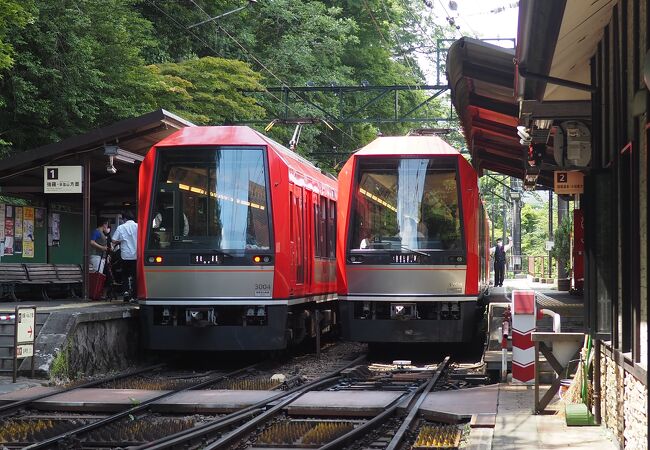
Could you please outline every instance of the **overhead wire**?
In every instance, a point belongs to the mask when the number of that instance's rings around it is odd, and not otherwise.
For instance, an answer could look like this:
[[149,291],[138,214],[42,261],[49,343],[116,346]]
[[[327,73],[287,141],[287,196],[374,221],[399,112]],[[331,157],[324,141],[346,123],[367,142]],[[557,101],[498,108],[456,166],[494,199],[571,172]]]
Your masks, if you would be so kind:
[[[285,83],[271,70],[250,51],[247,49],[236,39],[221,26],[217,23],[213,24],[217,27],[232,40],[251,58],[283,86],[287,87],[288,90],[293,93],[299,98],[301,97]],[[179,28],[192,35],[192,36],[217,55],[219,55],[219,51],[199,35],[194,32],[182,24],[163,9],[153,0],[145,0],[152,6],[159,11],[175,24]],[[264,92],[269,94],[274,98],[293,112],[299,114],[292,106],[271,92],[265,89]],[[360,145],[358,139],[348,133],[337,125],[333,123],[331,124],[344,135],[349,137],[356,145]],[[190,0],[199,10],[206,14],[208,13],[193,0]],[[338,146],[340,144],[335,141],[325,133],[322,135]]]
[[[438,0],[438,2],[445,12],[447,16],[447,19],[452,26],[456,23],[453,17],[446,8],[443,3],[442,0]],[[478,38],[478,33],[474,30],[466,19],[459,13],[458,14],[458,18],[460,18],[467,25],[468,29],[472,32],[474,36]],[[458,31],[462,38],[462,32],[460,32],[459,26],[457,26],[456,31]],[[451,22],[454,21],[453,23]]]
[[[416,71],[408,57],[407,57],[403,51],[403,46],[400,41],[398,33],[394,30],[393,32],[395,40],[405,63],[408,66],[416,80],[420,78],[419,74]],[[391,19],[389,13],[384,0],[380,0],[382,6],[386,17],[390,21]],[[368,7],[367,0],[363,0],[367,7]],[[406,83],[409,88],[411,87]]]

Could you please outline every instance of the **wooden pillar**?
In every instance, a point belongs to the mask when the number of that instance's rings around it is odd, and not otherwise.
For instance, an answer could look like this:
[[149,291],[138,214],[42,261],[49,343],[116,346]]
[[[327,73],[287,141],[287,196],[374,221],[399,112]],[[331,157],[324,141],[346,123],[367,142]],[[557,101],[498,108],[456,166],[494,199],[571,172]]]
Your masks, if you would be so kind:
[[82,298],[87,301],[89,297],[89,257],[90,225],[90,219],[91,213],[90,206],[91,202],[90,187],[90,157],[86,154],[83,159],[83,169],[82,192],[83,201],[82,222],[83,232],[82,230],[83,242],[83,259],[82,263],[83,279],[83,289]]

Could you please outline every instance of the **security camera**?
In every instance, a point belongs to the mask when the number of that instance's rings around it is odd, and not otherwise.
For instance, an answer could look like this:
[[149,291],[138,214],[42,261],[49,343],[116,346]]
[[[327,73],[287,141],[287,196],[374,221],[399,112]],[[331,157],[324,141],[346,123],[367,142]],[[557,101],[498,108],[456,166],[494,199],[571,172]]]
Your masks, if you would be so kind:
[[117,171],[117,170],[114,165],[114,158],[113,156],[109,156],[109,161],[106,166],[106,171],[111,174],[115,174]]
[[106,166],[106,171],[110,174],[114,174],[118,171],[117,170],[114,165],[114,156],[112,155],[110,156],[109,156],[107,165]]

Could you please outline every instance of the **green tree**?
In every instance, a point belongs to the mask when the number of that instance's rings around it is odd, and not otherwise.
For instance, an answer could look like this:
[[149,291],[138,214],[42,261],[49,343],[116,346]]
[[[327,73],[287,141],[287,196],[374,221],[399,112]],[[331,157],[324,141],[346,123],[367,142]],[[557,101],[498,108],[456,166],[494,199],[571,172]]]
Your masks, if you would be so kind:
[[63,0],[52,2],[40,0],[36,3],[35,19],[11,37],[11,44],[16,50],[14,67],[0,82],[0,96],[6,103],[0,111],[0,122],[5,128],[2,136],[17,150],[27,149],[66,138],[121,119],[132,117],[163,107],[199,123],[220,123],[260,116],[263,112],[254,99],[242,94],[240,90],[262,89],[259,76],[245,63],[213,57],[191,58],[178,63],[170,62],[147,66],[143,54],[154,54],[160,47],[150,21],[140,15],[134,6],[137,0]]
[[257,117],[263,114],[263,110],[251,97],[243,95],[242,90],[258,90],[263,88],[259,82],[261,76],[243,62],[210,57],[192,59],[179,63],[168,63],[149,66],[155,87],[149,94],[151,98],[147,101],[179,114],[198,124],[211,124],[243,120]]
[[31,1],[0,0],[0,79],[3,71],[9,68],[13,65],[14,48],[11,43],[6,40],[8,36],[23,27],[32,20],[32,15],[30,11],[33,6]]
[[62,0],[53,2],[40,0],[36,2],[33,21],[9,37],[9,43],[15,50],[14,68],[0,81],[0,94],[6,103],[0,112],[0,122],[5,127],[3,137],[18,149],[30,148],[84,132],[93,127],[151,110],[151,105],[142,102],[144,87],[140,81],[144,71],[144,62],[139,53],[142,47],[155,46],[149,22],[133,13],[131,0]]

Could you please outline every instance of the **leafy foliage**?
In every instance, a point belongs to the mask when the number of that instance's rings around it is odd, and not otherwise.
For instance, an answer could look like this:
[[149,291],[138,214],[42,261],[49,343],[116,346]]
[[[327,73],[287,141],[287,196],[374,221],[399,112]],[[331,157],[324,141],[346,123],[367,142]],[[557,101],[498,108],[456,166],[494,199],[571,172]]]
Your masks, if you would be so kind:
[[[283,97],[264,91],[271,86],[331,85],[359,85],[363,80],[373,85],[413,85],[425,82],[422,61],[434,58],[437,38],[447,36],[449,31],[434,24],[428,5],[418,0],[270,0],[198,26],[191,26],[242,6],[242,0],[0,0],[0,121],[3,125],[0,145],[18,151],[54,142],[124,118],[132,117],[162,107],[203,125],[254,120],[261,122],[279,117],[288,108],[291,116],[328,118],[323,110],[338,111],[341,99],[333,95],[309,94],[321,108],[299,101],[286,108]],[[394,99],[384,98],[369,104],[365,117],[369,122],[344,125],[304,127],[299,151],[320,161],[323,167],[334,168],[347,158],[347,153],[368,143],[381,131],[385,135],[406,133],[413,125],[372,123],[373,119],[391,117]],[[402,113],[424,102],[427,94],[414,90],[401,97],[399,107]],[[426,105],[423,112],[434,117],[447,116],[448,110],[437,100]],[[294,127],[277,125],[271,132],[274,138],[287,144]],[[346,105],[346,113],[359,108],[374,98],[369,92]]]
[[183,116],[198,124],[218,123],[252,118],[263,114],[263,109],[250,97],[243,95],[242,90],[260,90],[263,86],[259,83],[260,75],[250,69],[248,65],[239,61],[210,57],[186,60],[180,63],[168,63],[149,66],[152,78],[157,82],[155,91],[152,91],[150,101],[160,107],[180,112]]
[[30,12],[32,6],[30,1],[0,0],[0,71],[10,68],[13,64],[14,47],[7,40],[8,35],[23,27],[32,20],[32,16]]
[[556,228],[554,236],[554,246],[551,252],[551,256],[559,263],[564,263],[569,271],[571,244],[572,221],[570,215],[565,217],[561,224]]

